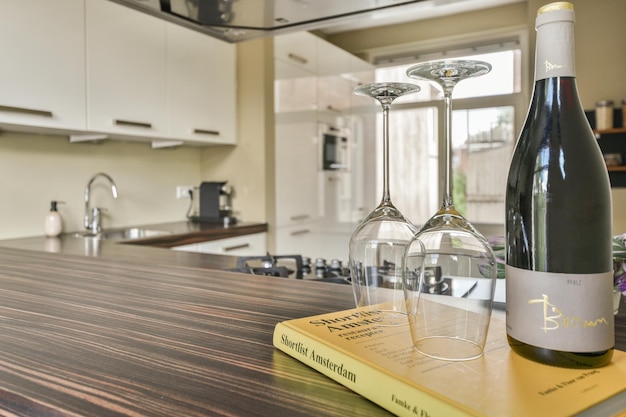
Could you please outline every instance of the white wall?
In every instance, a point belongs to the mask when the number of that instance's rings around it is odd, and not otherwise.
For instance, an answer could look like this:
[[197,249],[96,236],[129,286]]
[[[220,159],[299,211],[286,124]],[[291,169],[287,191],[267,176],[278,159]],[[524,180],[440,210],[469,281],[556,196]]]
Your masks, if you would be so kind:
[[[229,146],[207,147],[202,150],[202,176],[207,180],[221,181],[226,180],[236,189],[233,204],[236,216],[246,221],[264,222],[274,217],[274,104],[273,40],[268,38],[239,43],[237,47],[237,60],[238,64],[237,87],[238,142],[236,147]],[[273,238],[273,230],[270,230],[270,243]]]
[[172,149],[152,150],[148,144],[107,141],[97,145],[88,143],[70,144],[66,136],[44,135],[2,132],[0,136],[0,239],[27,236],[43,235],[43,221],[52,200],[65,201],[58,209],[64,219],[66,231],[82,230],[84,210],[84,189],[91,176],[99,172],[107,172],[118,185],[119,197],[116,201],[111,196],[110,188],[102,178],[95,181],[92,188],[92,204],[109,209],[103,220],[104,228],[184,220],[189,200],[176,200],[175,195],[175,185],[198,185],[201,181],[200,169],[201,159],[200,149],[187,147]]

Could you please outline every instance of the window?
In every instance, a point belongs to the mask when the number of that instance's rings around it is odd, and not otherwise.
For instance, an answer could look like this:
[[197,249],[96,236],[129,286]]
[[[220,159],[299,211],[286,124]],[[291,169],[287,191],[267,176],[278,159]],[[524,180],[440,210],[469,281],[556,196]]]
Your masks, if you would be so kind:
[[[452,139],[452,159],[453,197],[456,208],[473,223],[504,224],[504,200],[505,182],[517,132],[515,117],[520,110],[520,49],[514,42],[513,47],[477,55],[465,55],[458,58],[485,60],[492,64],[493,70],[485,76],[459,83],[453,94]],[[390,111],[390,178],[392,199],[398,208],[415,224],[420,225],[430,218],[440,206],[443,187],[441,182],[444,160],[441,150],[443,138],[439,141],[439,132],[443,132],[443,97],[441,91],[432,83],[409,79],[406,75],[406,69],[413,65],[405,63],[376,68],[376,81],[414,82],[420,85],[422,91],[397,99]]]

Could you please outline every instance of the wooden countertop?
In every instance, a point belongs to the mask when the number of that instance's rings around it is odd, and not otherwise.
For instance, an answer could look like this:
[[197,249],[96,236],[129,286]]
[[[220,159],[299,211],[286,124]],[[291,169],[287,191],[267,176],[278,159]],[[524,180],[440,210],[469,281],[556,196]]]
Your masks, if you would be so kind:
[[[277,350],[271,345],[274,325],[279,321],[354,307],[350,286],[291,279],[248,275],[215,270],[210,256],[103,241],[97,256],[81,253],[84,248],[66,249],[52,253],[33,249],[0,248],[0,415],[23,416],[186,416],[386,416],[388,412]],[[626,351],[626,303],[622,300],[621,312],[616,318],[616,348]]]
[[167,232],[167,234],[148,238],[122,241],[79,238],[75,237],[75,233],[68,233],[55,238],[48,238],[44,236],[0,240],[0,247],[16,248],[39,252],[43,252],[103,258],[121,260],[132,260],[144,262],[150,264],[161,264],[185,267],[194,267],[224,270],[235,267],[236,259],[231,256],[205,254],[175,251],[167,249],[174,246],[264,232],[268,231],[268,225],[264,223],[241,223],[227,227],[221,225],[201,223],[183,222],[157,224],[137,226],[139,228]]
[[210,416],[383,416],[389,413],[273,348],[272,333],[276,323],[283,320],[352,307],[353,297],[349,286],[270,277],[256,276],[194,268],[184,268],[102,258],[42,253],[0,247],[0,415],[25,416]]
[[139,239],[128,242],[134,244],[168,248],[181,245],[227,238],[257,233],[268,232],[268,223],[238,223],[227,226],[220,224],[185,222],[174,222],[141,226],[139,228],[169,232],[169,234],[147,238]]

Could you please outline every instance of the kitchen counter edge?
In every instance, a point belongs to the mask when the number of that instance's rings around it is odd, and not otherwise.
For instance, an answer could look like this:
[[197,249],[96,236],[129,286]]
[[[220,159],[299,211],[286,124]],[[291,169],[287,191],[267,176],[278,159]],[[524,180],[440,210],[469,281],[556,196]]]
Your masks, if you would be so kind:
[[[236,267],[236,257],[226,255],[222,255],[177,251],[169,249],[176,246],[266,232],[268,228],[268,223],[238,223],[227,227],[217,224],[186,222],[167,223],[133,226],[138,228],[162,231],[167,233],[147,238],[122,240],[111,240],[76,237],[76,233],[69,233],[56,237],[39,236],[0,240],[0,247],[76,256],[96,257],[129,261],[185,267],[221,270],[227,270]],[[108,231],[117,230],[112,228]]]

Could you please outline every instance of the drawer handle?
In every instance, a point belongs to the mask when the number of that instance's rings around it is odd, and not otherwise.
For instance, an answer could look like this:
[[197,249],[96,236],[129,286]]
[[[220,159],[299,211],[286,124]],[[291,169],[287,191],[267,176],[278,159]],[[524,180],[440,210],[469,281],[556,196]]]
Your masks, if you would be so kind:
[[45,117],[52,117],[54,114],[50,111],[33,109],[16,107],[10,106],[0,106],[0,111],[20,113]]
[[151,129],[153,124],[149,123],[132,121],[127,120],[115,119],[114,122],[116,125],[137,127]]
[[294,221],[304,220],[309,218],[310,216],[306,214],[302,214],[304,215],[299,215],[291,216],[290,219]]
[[303,230],[299,230],[291,232],[291,236],[296,236],[310,233],[311,231],[308,229],[301,229]]
[[220,135],[220,133],[219,131],[211,130],[198,129],[194,129],[193,132],[195,134],[201,134],[212,135],[216,136]]
[[300,63],[301,64],[305,65],[308,63],[308,59],[305,58],[299,55],[293,53],[289,53],[288,56],[290,59]]
[[249,243],[245,243],[243,244],[226,247],[223,247],[223,251],[226,252],[232,251],[240,249],[249,248],[250,246],[250,244]]

